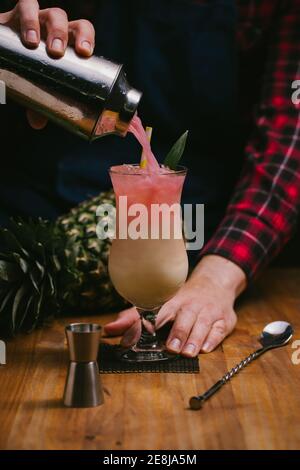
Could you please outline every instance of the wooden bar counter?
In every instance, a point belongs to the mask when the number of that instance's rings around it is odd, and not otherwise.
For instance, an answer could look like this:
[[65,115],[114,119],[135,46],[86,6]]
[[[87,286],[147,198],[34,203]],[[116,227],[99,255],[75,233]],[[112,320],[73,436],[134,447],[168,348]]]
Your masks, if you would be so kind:
[[[82,317],[60,319],[29,335],[20,336],[7,343],[7,364],[0,367],[0,449],[156,449],[172,450],[179,449],[300,449],[300,269],[274,269],[265,272],[241,299],[237,308],[239,320],[236,330],[217,350],[209,354],[200,356],[201,374],[120,374],[102,375],[106,403],[101,407],[90,409],[68,409],[63,406],[62,399],[68,360],[63,325],[72,321],[87,321],[83,311]],[[239,374],[205,405],[201,411],[191,411],[188,407],[189,397],[203,392],[232,367],[258,346],[257,338],[265,324],[276,320],[285,320],[294,324],[295,334],[290,344],[286,347],[268,352]],[[113,315],[100,315],[91,319],[104,325]]]

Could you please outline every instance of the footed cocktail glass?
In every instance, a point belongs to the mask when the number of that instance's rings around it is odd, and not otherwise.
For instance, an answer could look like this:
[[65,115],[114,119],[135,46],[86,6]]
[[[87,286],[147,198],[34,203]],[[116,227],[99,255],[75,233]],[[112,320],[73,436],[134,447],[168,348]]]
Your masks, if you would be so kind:
[[110,168],[110,174],[116,198],[116,233],[111,248],[109,260],[109,274],[116,289],[122,296],[136,307],[140,315],[142,328],[140,340],[129,350],[123,352],[122,360],[134,362],[159,361],[168,359],[173,356],[167,352],[164,345],[158,338],[155,331],[155,321],[157,313],[163,304],[174,296],[185,281],[188,273],[188,260],[182,230],[182,223],[180,202],[182,189],[186,174],[186,168],[179,168],[177,172],[161,167],[158,173],[147,173],[137,165],[120,165]]

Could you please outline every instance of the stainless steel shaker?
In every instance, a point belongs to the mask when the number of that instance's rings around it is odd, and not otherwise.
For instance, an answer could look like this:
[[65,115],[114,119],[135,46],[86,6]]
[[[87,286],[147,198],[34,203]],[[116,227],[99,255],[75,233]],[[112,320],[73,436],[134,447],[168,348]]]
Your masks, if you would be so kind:
[[104,398],[100,378],[97,360],[101,330],[101,326],[97,324],[87,323],[73,323],[66,327],[66,335],[69,348],[70,360],[64,394],[64,404],[69,407],[92,407],[100,405],[104,403]]
[[36,110],[58,124],[91,141],[105,135],[113,133],[125,137],[130,122],[136,112],[141,96],[141,92],[129,86],[122,65],[114,63],[102,57],[83,58],[78,56],[73,48],[68,47],[64,57],[59,59],[52,58],[47,54],[45,42],[41,42],[37,49],[29,49],[24,46],[18,34],[7,26],[0,25],[0,80],[5,83],[7,96],[27,107]]

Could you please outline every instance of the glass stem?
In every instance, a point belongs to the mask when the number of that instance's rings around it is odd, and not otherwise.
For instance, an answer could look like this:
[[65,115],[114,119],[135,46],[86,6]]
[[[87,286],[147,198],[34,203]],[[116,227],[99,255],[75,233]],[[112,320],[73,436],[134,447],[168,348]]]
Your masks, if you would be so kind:
[[156,318],[159,308],[150,310],[143,310],[138,308],[137,309],[141,319],[141,335],[136,347],[137,350],[149,350],[157,348],[158,342],[157,336],[155,330],[155,322]]

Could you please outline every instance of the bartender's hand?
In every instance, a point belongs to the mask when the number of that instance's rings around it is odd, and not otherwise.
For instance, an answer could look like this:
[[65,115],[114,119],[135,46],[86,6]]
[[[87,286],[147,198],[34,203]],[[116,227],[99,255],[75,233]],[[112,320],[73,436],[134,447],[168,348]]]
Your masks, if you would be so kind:
[[[76,52],[81,55],[87,57],[92,56],[95,44],[95,33],[93,25],[88,20],[80,20],[69,22],[67,14],[65,11],[59,8],[51,8],[40,10],[38,0],[19,0],[14,9],[6,13],[0,14],[0,24],[5,24],[20,31],[21,37],[24,44],[30,48],[36,48],[39,44],[41,36],[45,38],[49,55],[55,58],[59,58],[64,55],[67,45],[74,45]],[[28,111],[27,116],[32,127],[38,129],[45,127],[47,119],[32,111]]]
[[[200,351],[210,352],[218,346],[223,340],[234,329],[237,319],[234,309],[234,303],[237,297],[246,288],[246,277],[243,271],[235,264],[221,257],[213,255],[209,255],[204,257],[196,267],[189,279],[176,295],[161,308],[156,321],[156,329],[160,328],[169,321],[174,321],[173,325],[166,344],[169,351],[189,357],[195,357]],[[140,322],[138,314],[135,308],[131,308],[120,313],[117,319],[105,326],[105,333],[109,335],[123,335],[122,342],[123,347],[129,347],[138,340],[140,333]]]

